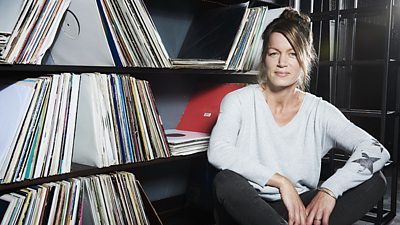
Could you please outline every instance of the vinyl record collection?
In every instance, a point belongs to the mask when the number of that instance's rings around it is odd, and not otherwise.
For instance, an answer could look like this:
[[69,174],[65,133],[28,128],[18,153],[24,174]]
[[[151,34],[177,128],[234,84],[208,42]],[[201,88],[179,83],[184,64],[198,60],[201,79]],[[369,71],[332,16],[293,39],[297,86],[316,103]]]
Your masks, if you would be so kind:
[[110,34],[108,37],[109,46],[113,53],[115,50],[118,54],[113,55],[117,65],[140,67],[170,67],[169,57],[153,22],[142,0],[122,1],[116,1],[100,0],[97,1],[98,7],[104,26],[105,32]]
[[112,174],[102,174],[94,176],[73,178],[69,180],[54,182],[26,188],[0,196],[0,204],[1,224],[38,224],[48,225],[59,224],[96,225],[131,224],[146,225],[150,224],[145,212],[144,200],[148,200],[140,194],[140,187],[135,177],[132,173],[124,172],[119,172]]
[[[52,44],[63,16],[67,9],[70,3],[70,0],[25,0],[22,4],[18,19],[17,21],[4,21],[11,23],[13,28],[5,30],[0,29],[0,61],[8,63],[19,63],[40,64],[46,52]],[[20,1],[4,1],[3,6],[8,8],[8,4],[18,4]],[[3,18],[2,20],[7,20],[7,18]]]
[[[2,183],[6,183],[70,172],[72,162],[98,167],[149,160],[164,157],[170,156],[169,150],[162,125],[148,82],[125,75],[107,74],[66,74],[47,76],[34,79],[27,79],[9,86],[0,92],[0,104],[10,105],[1,109],[2,116],[0,122],[5,125],[0,128],[3,141],[0,146],[1,174]],[[8,96],[17,96],[13,100]]]
[[77,127],[74,150],[73,161],[77,163],[91,166],[102,167],[117,164],[136,162],[171,156],[170,154],[161,119],[157,111],[153,96],[148,82],[143,80],[139,80],[127,75],[105,74],[92,73],[92,74],[81,74],[82,87],[80,94],[80,99],[78,109]]
[[[0,92],[0,104],[9,106],[1,108],[1,125],[0,132],[3,141],[0,145],[0,157],[1,163],[0,176],[2,183],[8,183],[33,178],[69,172],[70,170],[75,130],[76,113],[78,100],[78,94],[80,86],[80,77],[69,73],[59,75],[45,76],[37,78],[22,80],[7,87]],[[14,99],[9,97],[14,95]]]
[[[23,4],[18,20],[13,22],[13,29],[5,32],[0,25],[0,61],[8,63],[21,63],[40,64],[47,50],[53,60],[45,63],[70,64],[80,65],[79,58],[80,54],[85,56],[84,62],[99,65],[138,67],[169,68],[225,69],[232,70],[258,70],[262,45],[262,33],[266,26],[284,10],[282,9],[274,9],[270,10],[266,7],[255,7],[249,8],[247,4],[234,5],[228,10],[209,10],[194,19],[187,33],[179,54],[176,59],[171,59],[150,14],[142,0],[119,1],[93,0],[86,2],[71,2],[71,8],[62,24],[61,19],[70,4],[70,0],[25,0]],[[210,17],[221,18],[221,14],[228,17],[233,13],[239,13],[244,16],[238,22],[216,21],[210,21],[210,23],[198,22]],[[229,44],[218,41],[220,35],[236,35]],[[91,55],[81,50],[83,46],[101,55]],[[90,11],[84,9],[88,6],[92,7]],[[56,35],[58,29],[62,31]],[[94,35],[97,39],[93,40]]]

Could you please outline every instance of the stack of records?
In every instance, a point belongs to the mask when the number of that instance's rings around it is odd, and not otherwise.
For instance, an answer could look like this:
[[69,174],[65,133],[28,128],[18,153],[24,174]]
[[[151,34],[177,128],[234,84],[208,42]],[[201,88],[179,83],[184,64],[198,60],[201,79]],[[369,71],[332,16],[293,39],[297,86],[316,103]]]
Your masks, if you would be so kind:
[[4,88],[0,92],[0,105],[7,106],[0,109],[0,182],[6,183],[70,172],[72,162],[98,167],[149,160],[164,157],[169,157],[170,153],[163,127],[150,87],[147,81],[136,79],[127,75],[85,74],[79,75],[66,73],[59,75],[55,75],[23,80]]
[[[187,32],[176,59],[172,59],[173,68],[190,68],[213,69],[223,69],[234,39],[242,20],[242,17],[248,7],[248,3],[239,3],[237,4],[230,4],[223,7],[220,6],[210,7],[205,6],[194,14],[193,19]],[[210,1],[202,1],[205,2],[210,3]]]
[[284,8],[275,9],[271,10],[267,10],[267,7],[256,7],[252,8],[248,8],[246,11],[232,47],[227,60],[225,69],[234,70],[257,70],[261,60],[262,44],[262,34],[269,23],[274,19],[278,17],[283,12]]
[[[0,61],[7,63],[19,63],[40,64],[46,52],[51,46],[63,16],[67,9],[70,3],[70,0],[25,0],[21,5],[21,1],[2,1],[1,7],[8,7],[1,9],[9,10],[8,6],[13,6],[9,9],[19,8],[16,11],[19,16],[18,19],[8,15],[4,20],[12,20],[5,22],[13,26],[5,26],[6,29],[0,26]],[[13,27],[11,32],[9,27]]]
[[124,172],[108,175],[102,175],[80,178],[74,178],[68,181],[61,181],[25,188],[18,191],[0,196],[1,212],[3,216],[1,220],[1,224],[97,224],[102,224],[106,225],[111,224],[150,224],[145,212],[144,203],[140,192],[140,188],[133,174]]
[[70,172],[74,135],[75,137],[75,126],[78,98],[78,94],[80,86],[80,76],[69,74],[46,76],[34,79],[27,79],[13,84],[5,88],[0,91],[0,104],[5,107],[0,108],[0,124],[2,125],[0,129],[0,180],[5,183],[51,175]]
[[149,13],[146,8],[144,2],[141,0],[115,1],[99,0],[97,2],[100,15],[104,25],[104,29],[107,34],[109,45],[112,50],[114,58],[119,56],[119,60],[115,60],[117,65],[140,67],[170,67],[169,57]]
[[[98,175],[87,178],[82,178],[83,194],[81,213],[82,213],[78,219],[82,221],[82,224],[102,224],[106,225],[111,224],[138,224],[149,225],[150,223],[146,215],[142,198],[134,175],[126,172],[115,173],[117,174],[105,175]],[[94,223],[87,222],[93,219]]]
[[81,74],[81,78],[82,86],[79,97],[76,134],[74,145],[74,149],[73,162],[89,166],[102,167],[118,164],[129,163],[143,161],[170,156],[169,150],[161,120],[156,108],[154,99],[148,82],[143,80],[139,80],[127,75],[87,73],[89,74]]
[[173,129],[168,129],[165,131],[167,138],[168,142],[172,155],[175,156],[187,155],[205,151],[207,151],[209,143],[210,135],[206,133],[190,131],[181,130]]
[[225,65],[225,61],[223,60],[215,60],[209,59],[211,60],[197,59],[173,59],[172,62],[172,67],[178,69],[184,68],[201,69],[220,69],[224,68]]

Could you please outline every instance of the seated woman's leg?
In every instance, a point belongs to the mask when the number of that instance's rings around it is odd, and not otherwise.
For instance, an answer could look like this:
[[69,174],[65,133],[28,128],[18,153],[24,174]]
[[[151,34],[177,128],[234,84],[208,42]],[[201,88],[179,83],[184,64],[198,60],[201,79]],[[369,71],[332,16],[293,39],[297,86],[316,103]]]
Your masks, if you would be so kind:
[[379,200],[383,197],[386,187],[386,180],[382,172],[376,172],[371,178],[358,186],[345,192],[342,196],[337,199],[336,205],[331,215],[329,223],[331,225],[342,225],[353,224],[361,218],[376,205]]
[[272,225],[287,224],[287,222],[264,200],[260,197],[255,189],[249,184],[247,180],[240,175],[230,170],[223,170],[217,174],[214,180],[215,215],[216,221],[218,225],[227,224],[231,225],[235,224],[248,225],[267,225],[271,224]]
[[[386,180],[381,172],[377,172],[368,180],[362,184],[346,192],[337,200],[336,205],[330,217],[329,225],[349,225],[354,223],[364,216],[367,212],[371,210],[381,198],[383,196],[386,186]],[[284,205],[283,201],[278,201],[274,202],[269,203],[283,218],[287,219],[287,210]],[[306,207],[311,201],[314,197],[317,194],[318,190],[312,190],[299,195]]]

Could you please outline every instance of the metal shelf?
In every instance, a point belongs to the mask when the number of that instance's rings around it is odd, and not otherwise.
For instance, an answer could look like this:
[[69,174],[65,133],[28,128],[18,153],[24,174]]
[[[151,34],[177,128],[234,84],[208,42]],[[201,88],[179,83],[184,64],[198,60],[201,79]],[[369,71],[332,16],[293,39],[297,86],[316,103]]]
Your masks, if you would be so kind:
[[130,171],[139,168],[148,167],[161,164],[172,163],[179,161],[193,160],[200,159],[206,160],[206,152],[201,152],[193,154],[184,156],[175,156],[164,158],[160,158],[152,160],[146,161],[123,164],[110,166],[108,167],[98,168],[76,164],[72,164],[72,172],[68,173],[33,179],[26,180],[18,182],[0,184],[0,195],[6,193],[18,190],[19,189],[24,188],[35,185],[69,179],[79,177],[89,176],[97,174],[103,174],[110,173],[118,171]]
[[141,79],[157,79],[161,81],[165,79],[170,80],[171,78],[178,79],[194,79],[207,80],[215,82],[249,83],[256,83],[257,81],[256,74],[257,76],[257,71],[240,71],[216,69],[189,69],[159,68],[122,67],[102,66],[78,66],[56,65],[42,65],[20,64],[0,64],[0,78],[5,79],[23,79],[28,77],[44,75],[44,74],[76,73],[94,73],[92,72],[107,73],[128,74]]

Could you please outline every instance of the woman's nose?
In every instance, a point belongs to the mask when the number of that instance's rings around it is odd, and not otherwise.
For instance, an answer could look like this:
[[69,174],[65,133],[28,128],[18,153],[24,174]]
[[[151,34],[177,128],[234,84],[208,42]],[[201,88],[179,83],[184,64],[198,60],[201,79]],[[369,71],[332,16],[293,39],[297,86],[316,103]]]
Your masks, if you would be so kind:
[[286,67],[288,64],[288,58],[285,54],[281,54],[279,57],[278,66],[281,67]]

